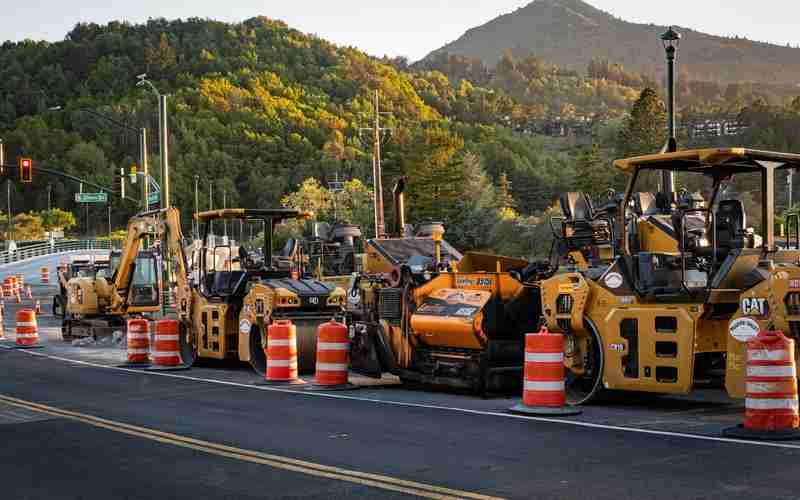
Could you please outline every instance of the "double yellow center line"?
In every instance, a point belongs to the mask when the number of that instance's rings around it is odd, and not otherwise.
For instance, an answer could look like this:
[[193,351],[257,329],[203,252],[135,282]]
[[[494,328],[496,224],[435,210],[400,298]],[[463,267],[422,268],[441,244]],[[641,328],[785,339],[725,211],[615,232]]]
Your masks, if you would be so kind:
[[6,396],[0,394],[0,402],[13,406],[79,422],[101,428],[166,444],[182,447],[236,460],[270,466],[279,469],[386,490],[432,499],[452,499],[461,498],[479,500],[495,500],[499,498],[471,492],[458,490],[395,478],[389,476],[344,469],[262,452],[224,445],[106,419]]

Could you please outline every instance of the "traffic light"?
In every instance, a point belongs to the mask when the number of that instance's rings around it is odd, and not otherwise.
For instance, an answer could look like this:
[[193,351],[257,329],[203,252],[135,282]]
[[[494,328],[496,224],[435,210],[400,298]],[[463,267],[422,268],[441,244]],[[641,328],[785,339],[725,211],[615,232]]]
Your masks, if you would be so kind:
[[32,183],[32,179],[33,175],[32,170],[32,160],[29,158],[19,158],[19,165],[20,181],[23,183]]
[[113,179],[112,192],[119,193],[122,198],[126,197],[125,196],[125,169],[120,167],[119,171],[114,173]]

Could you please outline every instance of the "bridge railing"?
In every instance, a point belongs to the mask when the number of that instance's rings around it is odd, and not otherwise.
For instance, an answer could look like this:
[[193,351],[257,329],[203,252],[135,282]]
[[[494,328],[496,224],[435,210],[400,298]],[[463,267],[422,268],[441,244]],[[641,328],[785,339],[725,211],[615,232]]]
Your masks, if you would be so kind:
[[47,241],[17,248],[15,251],[6,251],[0,252],[0,265],[23,261],[42,256],[69,252],[95,250],[107,250],[113,248],[113,242],[107,239],[103,240],[88,239],[86,240],[63,240]]

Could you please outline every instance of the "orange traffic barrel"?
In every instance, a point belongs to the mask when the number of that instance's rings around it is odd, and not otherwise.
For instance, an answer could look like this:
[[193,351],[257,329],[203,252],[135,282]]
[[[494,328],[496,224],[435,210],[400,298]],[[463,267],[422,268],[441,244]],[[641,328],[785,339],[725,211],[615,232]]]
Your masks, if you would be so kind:
[[265,350],[267,367],[263,384],[302,384],[306,383],[298,376],[297,336],[295,325],[289,320],[276,320],[267,328],[267,346]]
[[3,290],[4,296],[10,298],[14,296],[15,290],[15,278],[12,276],[8,276],[4,279],[3,286]]
[[782,331],[762,331],[747,343],[745,419],[743,425],[723,430],[723,436],[766,440],[800,439],[800,416],[798,412],[798,387],[794,340],[786,338]]
[[39,345],[38,327],[35,312],[29,309],[21,309],[16,312],[16,343],[17,347],[33,347]]
[[180,324],[178,320],[170,319],[163,319],[155,322],[155,327],[153,347],[151,354],[153,361],[153,365],[147,370],[164,370],[168,371],[189,369],[189,367],[182,364],[180,350]]
[[149,360],[148,356],[150,348],[150,326],[148,320],[141,318],[132,318],[127,320],[127,366],[145,366],[149,365]]
[[317,330],[316,357],[316,369],[314,385],[309,386],[308,390],[346,390],[357,389],[358,387],[348,382],[349,357],[349,338],[347,326],[332,319],[331,321],[320,325]]
[[523,401],[509,410],[514,413],[538,415],[573,415],[580,414],[582,410],[566,405],[564,374],[564,335],[551,333],[543,326],[539,332],[534,334],[527,334],[525,340]]
[[50,280],[50,275],[49,268],[47,267],[41,267],[40,272],[41,273],[40,280],[42,284],[49,284]]

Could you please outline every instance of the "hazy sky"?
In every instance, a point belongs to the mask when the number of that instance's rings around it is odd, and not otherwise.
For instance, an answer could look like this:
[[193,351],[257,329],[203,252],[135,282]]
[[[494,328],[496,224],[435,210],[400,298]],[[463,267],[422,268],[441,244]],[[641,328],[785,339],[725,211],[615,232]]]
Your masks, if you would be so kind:
[[[26,38],[59,41],[79,21],[103,23],[113,20],[145,21],[150,17],[178,18],[205,17],[226,21],[239,21],[258,15],[281,19],[299,30],[316,34],[339,44],[356,46],[374,55],[403,55],[415,60],[461,35],[466,30],[530,3],[530,0],[402,0],[395,2],[375,0],[192,0],[133,0],[124,2],[109,0],[0,0],[0,4],[9,4],[0,9],[0,39],[21,40]],[[800,41],[796,20],[800,14],[800,2],[794,0],[676,0],[588,0],[592,5],[629,21],[660,24],[675,24],[715,34],[726,35],[737,34],[752,39],[796,46]]]

